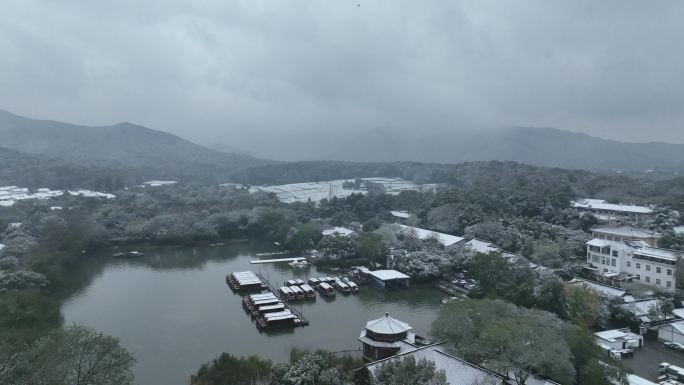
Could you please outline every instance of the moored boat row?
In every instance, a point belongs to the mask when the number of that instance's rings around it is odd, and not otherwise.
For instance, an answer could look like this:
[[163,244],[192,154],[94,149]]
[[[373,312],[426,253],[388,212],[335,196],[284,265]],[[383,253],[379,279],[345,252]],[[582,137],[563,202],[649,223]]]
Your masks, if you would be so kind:
[[249,291],[262,290],[267,288],[267,286],[259,276],[254,273],[250,271],[245,271],[243,272],[234,272],[227,276],[226,277],[226,283],[235,291]]
[[276,296],[273,292],[267,292],[265,293],[254,294],[244,297],[242,303],[244,309],[255,319],[257,328],[261,330],[290,327],[305,326],[309,322],[302,318],[282,300]]

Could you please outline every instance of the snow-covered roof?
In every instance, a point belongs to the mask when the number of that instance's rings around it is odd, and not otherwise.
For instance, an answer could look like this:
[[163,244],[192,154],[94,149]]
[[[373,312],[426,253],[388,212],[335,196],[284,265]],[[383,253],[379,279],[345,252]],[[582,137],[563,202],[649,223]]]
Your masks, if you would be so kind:
[[152,181],[144,182],[143,185],[146,185],[151,187],[155,187],[168,185],[172,185],[178,183],[177,181],[166,181],[158,180],[154,180]]
[[673,228],[673,231],[678,234],[684,234],[684,226],[677,226]]
[[632,374],[628,374],[627,377],[628,385],[658,385],[658,384],[638,376]]
[[684,321],[675,321],[677,322],[672,322],[669,324],[668,325],[670,326],[681,334],[684,335]]
[[380,280],[384,281],[396,279],[408,279],[411,277],[407,275],[395,270],[377,270],[372,272],[371,270],[370,275]]
[[595,291],[600,295],[607,297],[621,297],[626,294],[626,290],[616,287],[596,282],[586,280],[579,278],[573,278],[569,283],[582,286],[591,289]]
[[422,240],[430,238],[434,238],[440,243],[445,246],[449,246],[460,242],[464,240],[464,238],[452,235],[419,228],[400,224],[401,231],[413,234],[417,237]]
[[593,333],[597,338],[602,339],[609,342],[626,341],[632,340],[641,338],[640,336],[634,333],[633,333],[626,329],[615,329],[613,330],[609,330]]
[[334,235],[347,236],[351,235],[354,231],[354,230],[349,229],[342,227],[333,227],[335,228],[323,230],[322,233],[323,236],[330,236]]
[[[273,186],[254,186],[249,189],[250,192],[262,191],[276,194],[279,200],[287,203],[298,202],[306,202],[310,200],[316,202],[334,197],[343,198],[355,194],[365,194],[368,192],[364,189],[351,189],[345,188],[345,183],[350,180],[337,180],[314,182],[307,182]],[[398,178],[373,177],[375,178],[360,178],[364,181],[377,183],[383,185],[387,194],[396,195],[404,191],[417,191],[434,190],[437,186],[433,184],[423,185],[419,185],[413,182]]]
[[682,254],[678,252],[671,250],[657,248],[645,246],[638,246],[634,252],[635,255],[639,255],[643,256],[650,257],[672,261],[677,261],[681,258]]
[[4,247],[5,249],[5,245],[0,243],[0,249],[1,251]]
[[684,308],[681,308],[677,309],[673,309],[672,312],[676,317],[684,319]]
[[95,197],[101,198],[112,199],[117,197],[113,194],[97,192],[89,190],[80,189],[78,190],[69,190],[68,193],[73,196]]
[[472,251],[480,253],[500,252],[501,250],[497,245],[487,242],[476,239],[472,239],[466,243],[466,246],[470,248]]
[[610,245],[611,241],[595,238],[589,241],[585,243],[590,246],[601,247],[605,247]]
[[633,313],[635,316],[640,317],[647,315],[650,307],[658,304],[658,299],[643,299],[645,300],[640,300],[628,303],[621,305],[622,308],[629,312]]
[[595,232],[623,237],[642,238],[658,238],[661,236],[658,232],[626,226],[601,226],[590,229],[593,232]]
[[604,200],[596,199],[583,199],[576,201],[572,202],[574,207],[595,210],[609,211],[631,213],[650,214],[654,212],[651,208],[644,206],[617,204],[608,203]]
[[367,369],[373,374],[385,363],[392,361],[403,359],[410,356],[414,358],[418,361],[423,359],[434,363],[437,370],[444,371],[448,384],[498,384],[502,382],[501,377],[481,367],[477,366],[459,358],[446,353],[444,348],[441,347],[442,343],[423,347],[368,364]]
[[389,316],[389,313],[386,313],[385,316],[375,320],[368,321],[366,325],[365,329],[376,334],[391,335],[403,333],[412,330],[412,327],[408,324],[404,322]]
[[406,219],[410,218],[410,213],[409,213],[406,211],[390,211],[391,215],[392,215],[395,217]]

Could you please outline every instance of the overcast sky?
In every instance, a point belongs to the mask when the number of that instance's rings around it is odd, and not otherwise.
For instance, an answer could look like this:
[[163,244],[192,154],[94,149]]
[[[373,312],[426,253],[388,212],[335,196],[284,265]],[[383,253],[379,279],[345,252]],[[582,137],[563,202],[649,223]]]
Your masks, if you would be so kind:
[[255,141],[291,133],[381,130],[443,131],[470,128],[518,126],[548,126],[629,141],[657,140],[684,143],[684,1],[480,0],[465,1],[395,0],[244,0],[128,0],[106,1],[80,0],[3,0],[0,15],[0,108],[23,115],[93,125],[129,121],[177,134],[200,143],[226,143],[245,148]]

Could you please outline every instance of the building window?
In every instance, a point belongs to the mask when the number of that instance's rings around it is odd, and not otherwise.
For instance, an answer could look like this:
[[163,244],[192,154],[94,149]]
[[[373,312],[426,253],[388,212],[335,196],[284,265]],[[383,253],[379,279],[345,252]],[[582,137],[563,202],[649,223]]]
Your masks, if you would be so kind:
[[599,261],[599,257],[595,255],[592,255],[592,261],[596,263],[600,262]]
[[637,280],[641,280],[641,278],[639,274],[637,274],[636,277]]
[[615,267],[616,265],[616,259],[612,259],[611,262],[611,266]]
[[613,255],[611,256],[617,257],[618,255],[618,251],[616,250],[612,250],[611,254]]
[[605,267],[603,270],[604,273],[607,273],[608,271],[607,267],[606,269]]
[[641,267],[640,263],[636,263],[636,268],[639,269],[640,269],[640,265]]
[[626,261],[626,267],[631,267],[631,261]]
[[658,286],[659,285],[661,284],[661,280],[660,279],[656,279],[655,282]]
[[651,269],[651,265],[647,265],[645,266],[646,270],[646,271],[650,271]]
[[645,282],[650,283],[650,276],[646,276],[645,278]]
[[671,281],[666,281],[666,287],[670,288],[672,285]]
[[669,277],[670,276],[672,275],[672,271],[671,269],[667,269],[666,273]]
[[606,263],[606,259],[605,258],[601,258],[601,263],[605,265]]
[[660,274],[661,272],[661,267],[656,267],[656,273]]

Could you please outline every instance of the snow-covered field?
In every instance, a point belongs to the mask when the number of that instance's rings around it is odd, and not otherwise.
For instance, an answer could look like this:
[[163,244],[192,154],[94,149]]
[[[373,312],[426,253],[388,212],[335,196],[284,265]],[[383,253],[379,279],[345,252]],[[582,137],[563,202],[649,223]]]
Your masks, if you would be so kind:
[[[344,189],[343,184],[347,181],[355,181],[354,180],[340,180],[298,183],[274,186],[256,186],[249,189],[253,192],[260,191],[275,193],[281,201],[286,203],[299,202],[305,202],[309,200],[316,202],[333,197],[342,198],[357,193],[365,194],[368,192],[364,189]],[[361,178],[362,180],[377,183],[383,185],[387,193],[394,195],[407,190],[420,191],[433,190],[437,185],[418,185],[413,182],[398,178],[374,177],[376,178]]]
[[35,199],[44,200],[60,196],[67,193],[73,196],[94,197],[98,197],[110,199],[115,198],[115,195],[110,194],[81,189],[77,190],[52,190],[45,188],[41,188],[31,192],[28,188],[24,188],[16,186],[0,186],[0,206],[4,206],[6,207],[14,205],[17,201],[24,200]]

